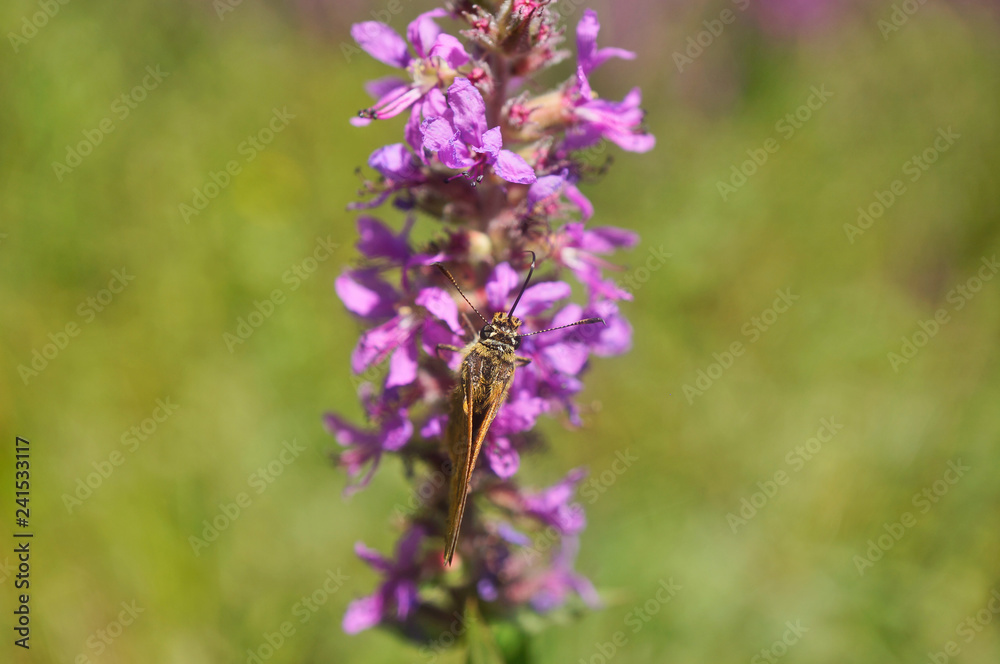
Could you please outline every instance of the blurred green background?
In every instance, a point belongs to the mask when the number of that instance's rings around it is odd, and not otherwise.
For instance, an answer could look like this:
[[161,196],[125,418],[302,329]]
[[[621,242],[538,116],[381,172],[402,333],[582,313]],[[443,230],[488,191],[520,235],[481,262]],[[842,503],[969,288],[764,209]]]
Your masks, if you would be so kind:
[[[637,3],[602,9],[601,43],[637,49],[637,63],[611,62],[593,77],[595,89],[611,99],[640,84],[657,148],[644,156],[620,153],[606,176],[584,188],[598,209],[593,223],[623,225],[642,233],[639,247],[616,258],[641,285],[625,311],[636,327],[629,355],[594,362],[583,401],[593,407],[583,431],[566,431],[556,419],[541,423],[552,449],[521,464],[525,482],[548,485],[572,466],[587,465],[603,485],[582,500],[590,518],[577,566],[605,593],[607,607],[541,631],[532,644],[541,662],[601,662],[617,631],[625,637],[612,659],[623,662],[997,662],[1000,644],[991,593],[999,591],[1000,279],[967,283],[1000,248],[1000,46],[996,14],[988,5],[925,3],[893,33],[878,27],[894,10],[889,4],[813,3],[818,10],[792,21],[806,2],[747,8],[679,72],[673,56],[732,3]],[[353,172],[376,146],[400,140],[401,120],[353,130],[346,120],[368,102],[361,85],[389,71],[366,56],[345,55],[349,25],[387,7],[384,3],[233,3],[221,17],[211,2],[68,2],[22,43],[23,19],[41,11],[35,1],[15,0],[0,7],[6,43],[0,50],[0,355],[4,523],[12,525],[13,438],[20,434],[32,443],[32,649],[23,653],[5,626],[1,660],[40,662],[242,662],[288,619],[297,627],[267,662],[423,662],[416,649],[378,630],[347,638],[339,625],[346,603],[372,589],[376,577],[352,555],[356,539],[387,552],[397,537],[389,515],[409,494],[398,463],[386,462],[368,490],[344,501],[345,476],[326,457],[337,444],[320,427],[325,409],[359,415],[348,359],[359,329],[333,294],[332,281],[355,256],[354,214],[344,211],[360,182]],[[243,492],[251,504],[196,557],[189,540]],[[228,348],[224,338],[277,288],[284,299],[244,343]],[[779,148],[724,200],[718,186],[773,137]],[[232,159],[242,167],[197,216],[181,210]],[[898,179],[905,189],[860,236],[844,230]],[[779,122],[806,102],[814,85],[832,93],[790,137]],[[0,608],[9,626],[14,597],[11,544],[0,553]],[[102,127],[114,127],[70,172],[55,172],[71,147]],[[338,569],[347,580],[316,612],[292,613]],[[925,172],[904,169],[948,128],[959,135]],[[259,152],[242,143],[268,126],[275,109],[294,115]],[[114,460],[109,475],[76,505],[63,497]],[[35,376],[23,372],[52,340],[66,342]],[[143,610],[108,647],[124,602]],[[399,30],[429,3],[406,2],[391,24]],[[825,417],[844,427],[820,447],[812,441]],[[906,363],[890,362],[905,337],[922,345]],[[768,313],[779,289],[799,297],[785,313]],[[319,239],[338,244],[330,259],[308,264]],[[619,451],[640,459],[619,476],[609,471]],[[918,334],[940,308],[948,315],[931,339]],[[135,277],[108,302],[114,269]],[[655,601],[660,581],[681,586],[668,604]],[[293,439],[304,450],[286,464],[274,460]],[[146,80],[147,88],[132,109],[119,98]],[[641,271],[654,250],[670,254],[656,272]],[[744,349],[725,369],[715,363],[735,341]],[[945,482],[949,461],[969,467],[954,485]],[[261,485],[258,469],[270,465],[282,474]],[[157,399],[178,406],[164,420]],[[916,523],[896,527],[907,511]]]

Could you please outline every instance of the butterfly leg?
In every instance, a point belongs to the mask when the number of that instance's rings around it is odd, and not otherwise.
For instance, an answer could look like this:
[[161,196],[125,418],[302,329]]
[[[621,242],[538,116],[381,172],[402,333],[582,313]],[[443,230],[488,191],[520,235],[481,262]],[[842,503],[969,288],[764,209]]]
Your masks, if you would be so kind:
[[530,363],[532,359],[525,357],[515,356],[515,366],[524,366]]
[[436,347],[436,352],[437,356],[441,359],[440,351],[445,350],[455,352],[461,352],[462,349],[452,345],[448,344],[438,344]]

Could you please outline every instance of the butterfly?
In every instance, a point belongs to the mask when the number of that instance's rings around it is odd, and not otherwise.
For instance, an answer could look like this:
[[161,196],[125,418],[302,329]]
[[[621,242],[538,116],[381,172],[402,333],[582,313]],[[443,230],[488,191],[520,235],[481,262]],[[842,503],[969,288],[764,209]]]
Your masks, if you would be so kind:
[[588,318],[569,324],[525,334],[518,333],[523,321],[513,315],[535,269],[535,254],[531,251],[532,259],[528,274],[509,312],[496,312],[489,321],[472,305],[451,273],[440,263],[434,264],[451,282],[462,297],[484,323],[476,338],[464,348],[440,343],[436,349],[462,353],[462,361],[456,376],[456,385],[450,397],[450,413],[444,439],[452,463],[445,555],[446,564],[451,565],[458,542],[460,528],[466,506],[471,479],[487,432],[507,397],[515,375],[516,368],[527,365],[531,360],[516,354],[521,338],[573,326],[605,322],[600,318]]

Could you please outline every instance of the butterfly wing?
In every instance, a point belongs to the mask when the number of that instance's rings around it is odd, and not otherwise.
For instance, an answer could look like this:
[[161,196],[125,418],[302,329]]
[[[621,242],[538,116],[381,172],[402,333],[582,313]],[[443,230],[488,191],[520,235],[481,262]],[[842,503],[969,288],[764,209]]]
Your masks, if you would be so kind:
[[505,400],[513,378],[514,364],[491,362],[474,351],[463,361],[461,389],[456,391],[453,397],[448,432],[448,441],[452,462],[452,473],[449,497],[448,531],[446,537],[445,561],[450,565],[457,545],[460,528],[467,502],[470,482],[487,432]]

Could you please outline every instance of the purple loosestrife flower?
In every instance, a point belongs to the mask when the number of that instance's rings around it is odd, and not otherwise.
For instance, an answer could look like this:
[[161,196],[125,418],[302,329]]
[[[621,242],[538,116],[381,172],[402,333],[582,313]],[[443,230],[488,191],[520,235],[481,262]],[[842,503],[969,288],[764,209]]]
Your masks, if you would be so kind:
[[352,119],[352,125],[361,126],[369,123],[371,119],[385,119],[393,117],[421,102],[430,91],[454,78],[456,71],[469,63],[471,58],[457,38],[442,32],[433,19],[448,15],[444,9],[436,9],[419,15],[407,28],[407,36],[416,54],[412,57],[405,40],[386,24],[373,20],[352,26],[351,34],[360,47],[380,62],[406,70],[412,82],[391,76],[373,81],[366,87],[370,94],[378,100],[375,105],[359,113],[359,117]]
[[[598,213],[577,186],[596,170],[580,150],[605,139],[635,153],[652,149],[655,139],[643,129],[637,88],[619,102],[602,101],[590,88],[588,75],[611,58],[634,60],[631,51],[596,46],[600,26],[595,13],[587,10],[577,27],[577,61],[574,74],[554,90],[536,93],[529,76],[566,56],[557,48],[563,36],[549,1],[521,0],[483,5],[457,0],[449,8],[423,13],[408,26],[406,41],[386,24],[367,22],[354,26],[351,33],[363,49],[382,62],[406,70],[408,78],[380,79],[367,86],[378,101],[352,122],[358,125],[410,111],[399,142],[375,148],[367,160],[375,175],[364,180],[355,208],[374,208],[390,200],[403,217],[399,227],[368,215],[358,219],[360,261],[335,280],[335,291],[362,329],[350,359],[365,419],[356,423],[331,412],[324,422],[341,447],[336,457],[350,479],[347,494],[366,487],[385,454],[399,457],[414,483],[414,495],[396,515],[403,534],[391,560],[358,543],[356,554],[382,577],[377,590],[350,603],[342,628],[350,634],[380,625],[423,645],[433,644],[470,605],[488,620],[513,618],[521,611],[551,612],[569,603],[600,604],[592,584],[573,569],[586,517],[573,498],[584,471],[578,468],[545,490],[525,490],[518,481],[518,471],[539,447],[538,418],[557,416],[573,426],[583,426],[585,409],[577,403],[591,361],[627,352],[633,332],[617,303],[632,297],[605,274],[617,268],[611,254],[635,246],[637,235],[621,228],[588,225]],[[486,434],[481,459],[471,478],[469,500],[452,568],[445,565],[443,555],[449,500],[450,457],[443,441],[462,354],[438,348],[475,343],[484,318],[510,310],[523,285],[529,250],[537,256],[537,271],[516,305],[522,337],[518,354],[531,360],[516,370],[506,399]],[[446,262],[477,314],[431,264]],[[466,23],[460,38],[444,33],[434,20],[449,16]],[[574,303],[569,277],[582,284],[586,303]],[[595,316],[606,323],[549,330]]]
[[325,420],[326,427],[347,450],[339,456],[339,461],[347,470],[349,476],[354,477],[360,475],[365,464],[370,463],[368,472],[358,483],[347,488],[349,494],[367,485],[375,471],[383,453],[399,450],[412,436],[413,426],[407,417],[405,411],[394,412],[369,394],[366,399],[369,411],[379,426],[373,431],[367,431],[354,426],[334,414],[327,414]]
[[596,41],[600,26],[595,12],[587,10],[577,26],[577,66],[575,74],[559,91],[545,93],[534,98],[515,102],[510,112],[518,118],[521,132],[526,137],[540,136],[547,129],[565,132],[560,148],[565,151],[577,151],[591,146],[603,139],[609,140],[623,149],[634,152],[647,152],[655,146],[655,138],[642,128],[644,114],[640,107],[641,91],[634,87],[620,103],[600,99],[590,86],[588,77],[591,72],[611,58],[633,59],[633,52],[615,48],[597,48]]
[[458,77],[449,88],[447,98],[449,112],[445,116],[426,119],[421,126],[424,150],[435,152],[442,163],[449,168],[463,170],[468,177],[478,182],[483,179],[486,166],[492,166],[497,175],[511,183],[529,184],[536,181],[535,173],[523,158],[510,150],[502,149],[502,137],[500,127],[487,128],[485,103],[481,94],[466,78]]
[[604,297],[614,300],[632,300],[630,293],[617,286],[613,281],[603,279],[602,269],[615,269],[614,265],[598,257],[599,254],[611,254],[619,248],[630,248],[636,244],[638,238],[634,233],[614,227],[603,227],[587,230],[583,223],[568,223],[560,232],[553,234],[552,245],[552,252],[556,260],[573,271],[579,281],[587,286],[592,297]]
[[639,131],[639,126],[643,119],[643,113],[639,107],[641,100],[641,91],[634,87],[621,102],[610,102],[598,99],[591,89],[587,78],[589,73],[612,57],[631,59],[635,58],[635,53],[617,48],[597,48],[596,41],[600,26],[595,11],[587,9],[577,28],[578,65],[575,85],[570,85],[567,96],[567,102],[570,107],[571,126],[567,133],[565,147],[571,150],[580,149],[592,145],[604,137],[628,151],[644,152],[654,148],[655,140],[650,134]]
[[595,11],[587,8],[577,27],[578,67],[587,75],[609,59],[615,57],[630,60],[635,59],[636,53],[619,48],[609,47],[597,49],[597,37],[600,29],[600,25]]
[[414,527],[399,541],[395,561],[389,560],[359,542],[355,547],[356,554],[385,578],[376,592],[372,595],[354,600],[349,606],[343,620],[343,627],[345,632],[352,634],[377,625],[382,619],[385,612],[391,611],[399,621],[404,621],[414,610],[419,600],[416,580],[420,571],[416,561],[424,535],[422,528]]

